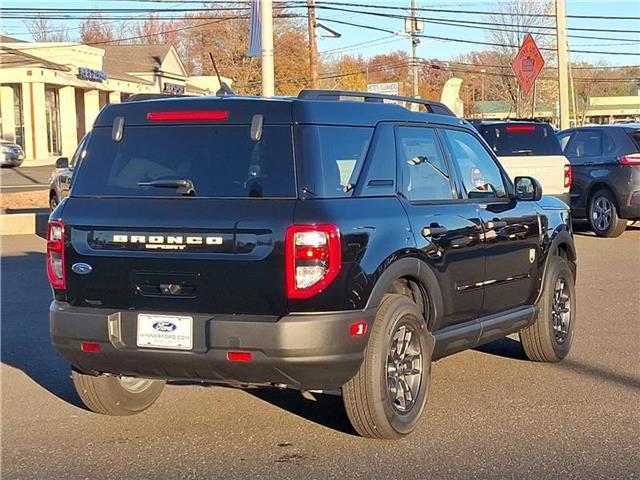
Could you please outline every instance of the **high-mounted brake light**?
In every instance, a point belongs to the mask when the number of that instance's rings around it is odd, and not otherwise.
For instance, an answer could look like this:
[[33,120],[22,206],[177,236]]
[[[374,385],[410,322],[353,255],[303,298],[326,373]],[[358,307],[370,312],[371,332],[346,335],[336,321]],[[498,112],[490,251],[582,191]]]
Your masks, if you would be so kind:
[[626,165],[640,165],[640,153],[635,153],[633,154],[624,155],[618,158],[621,164]]
[[570,188],[572,184],[573,179],[572,168],[570,164],[566,164],[564,167],[564,187],[566,188]]
[[55,220],[49,222],[47,234],[46,263],[47,276],[51,284],[54,289],[66,289],[65,263],[64,240],[64,222]]
[[505,130],[512,132],[517,132],[534,131],[536,126],[532,125],[507,125]]
[[336,225],[292,225],[286,230],[285,247],[285,267],[287,297],[291,299],[304,299],[309,298],[321,292],[337,277],[341,267],[341,245],[339,229]]
[[147,115],[147,121],[218,121],[227,120],[229,117],[229,111],[217,110],[210,110],[208,111],[178,111],[156,112],[149,112]]

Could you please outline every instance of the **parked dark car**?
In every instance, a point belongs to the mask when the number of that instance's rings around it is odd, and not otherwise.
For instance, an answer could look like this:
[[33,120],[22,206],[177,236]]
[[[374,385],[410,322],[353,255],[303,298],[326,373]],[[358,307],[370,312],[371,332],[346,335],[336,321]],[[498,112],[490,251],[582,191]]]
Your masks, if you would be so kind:
[[614,125],[588,126],[565,130],[557,135],[564,152],[571,164],[573,181],[570,192],[572,213],[575,218],[587,218],[595,234],[602,237],[617,237],[623,233],[629,220],[635,221],[640,219],[640,124],[612,124]]
[[73,171],[77,164],[83,157],[85,153],[85,147],[89,133],[80,142],[70,161],[67,157],[61,157],[56,160],[55,168],[51,175],[49,193],[49,207],[52,212],[60,202],[68,196],[72,178]]
[[[576,255],[568,206],[553,197],[542,197],[542,186],[532,177],[517,177],[513,183],[484,141],[468,123],[453,116],[443,105],[420,100],[430,113],[419,113],[381,100],[402,98],[355,92],[304,91],[296,98],[267,99],[240,97],[153,100],[109,105],[100,112],[75,170],[70,194],[51,214],[48,228],[46,266],[54,297],[50,307],[50,332],[54,347],[73,366],[72,376],[78,395],[89,409],[107,415],[132,415],[153,405],[168,379],[341,392],[348,417],[357,432],[368,437],[397,438],[412,432],[421,417],[427,401],[432,361],[519,332],[526,355],[533,361],[558,362],[570,352],[574,332]],[[342,101],[363,96],[366,101]]]

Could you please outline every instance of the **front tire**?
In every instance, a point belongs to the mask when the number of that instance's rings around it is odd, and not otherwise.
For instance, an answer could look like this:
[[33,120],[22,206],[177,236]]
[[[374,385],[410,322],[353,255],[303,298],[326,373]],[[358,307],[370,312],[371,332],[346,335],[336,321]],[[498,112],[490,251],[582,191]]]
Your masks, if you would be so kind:
[[591,228],[596,235],[600,237],[613,238],[618,237],[624,233],[627,225],[627,221],[619,217],[614,196],[608,189],[598,189],[591,197],[589,204],[589,220]]
[[78,395],[87,408],[96,413],[117,416],[125,416],[139,413],[147,409],[155,402],[162,392],[166,382],[162,380],[157,380],[127,377],[107,376],[103,375],[95,376],[85,374],[72,370],[72,379]]
[[549,258],[543,285],[543,292],[538,302],[539,310],[537,319],[533,324],[519,332],[520,340],[526,355],[531,361],[546,362],[557,362],[566,357],[570,350],[574,334],[576,307],[575,281],[573,273],[568,261],[560,256],[553,256]]
[[421,311],[415,303],[405,296],[393,294],[385,296],[380,305],[373,324],[364,360],[356,376],[342,387],[343,400],[348,417],[353,427],[360,436],[387,439],[396,439],[411,433],[419,422],[427,400],[431,369],[431,358],[435,342],[433,336],[429,333]]

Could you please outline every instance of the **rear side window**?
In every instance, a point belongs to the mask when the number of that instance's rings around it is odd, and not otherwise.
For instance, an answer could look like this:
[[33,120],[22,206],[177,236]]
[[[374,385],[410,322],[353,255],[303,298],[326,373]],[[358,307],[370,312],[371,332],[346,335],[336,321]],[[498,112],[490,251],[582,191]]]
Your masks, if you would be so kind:
[[303,125],[296,128],[296,149],[298,157],[302,161],[304,181],[300,184],[302,188],[315,197],[324,198],[346,197],[351,195],[369,147],[373,131],[372,127],[356,127]]
[[627,131],[633,140],[635,148],[640,150],[640,130],[631,131],[627,130]]
[[554,131],[548,124],[538,123],[515,123],[509,124],[483,125],[477,128],[485,140],[497,156],[562,155],[562,149]]
[[587,129],[577,131],[573,136],[566,149],[566,153],[571,156],[580,157],[597,156],[602,155],[603,149],[603,137],[602,132],[598,129]]
[[452,190],[447,165],[435,133],[432,128],[418,127],[397,127],[397,138],[398,152],[397,156],[402,174],[402,191],[410,201],[448,200],[453,198]]
[[122,140],[118,143],[112,139],[111,128],[99,127],[92,132],[86,147],[86,154],[77,171],[73,189],[73,196],[125,196],[129,197],[162,196],[178,196],[176,188],[161,188],[138,185],[142,182],[185,179],[193,182],[196,197],[244,198],[249,197],[294,197],[296,193],[295,187],[291,127],[285,126],[265,126],[260,141],[251,141],[250,126],[174,126],[149,126],[125,127]]

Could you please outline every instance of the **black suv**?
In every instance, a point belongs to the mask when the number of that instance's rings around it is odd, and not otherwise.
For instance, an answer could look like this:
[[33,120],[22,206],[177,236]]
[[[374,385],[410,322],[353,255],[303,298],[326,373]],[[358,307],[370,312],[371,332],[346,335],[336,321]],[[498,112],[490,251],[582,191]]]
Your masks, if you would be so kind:
[[626,230],[627,220],[640,220],[640,124],[614,124],[612,125],[589,126],[562,131],[558,136],[566,156],[571,164],[573,181],[571,187],[571,207],[573,215],[577,218],[587,218],[594,233],[602,237],[618,237]]
[[[47,242],[47,269],[55,298],[50,308],[50,330],[54,346],[71,364],[77,393],[91,411],[125,416],[145,410],[158,398],[167,379],[342,392],[347,414],[358,434],[394,439],[412,431],[425,408],[432,361],[519,332],[527,357],[537,361],[557,362],[569,353],[574,331],[576,256],[567,206],[553,198],[541,197],[541,187],[533,178],[518,177],[513,185],[490,150],[468,123],[455,117],[441,104],[422,102],[430,113],[418,113],[382,101],[386,96],[348,92],[303,91],[298,98],[267,99],[232,97],[142,101],[108,106],[99,114],[74,173],[70,194],[51,214]],[[343,101],[359,95],[367,101]]]

